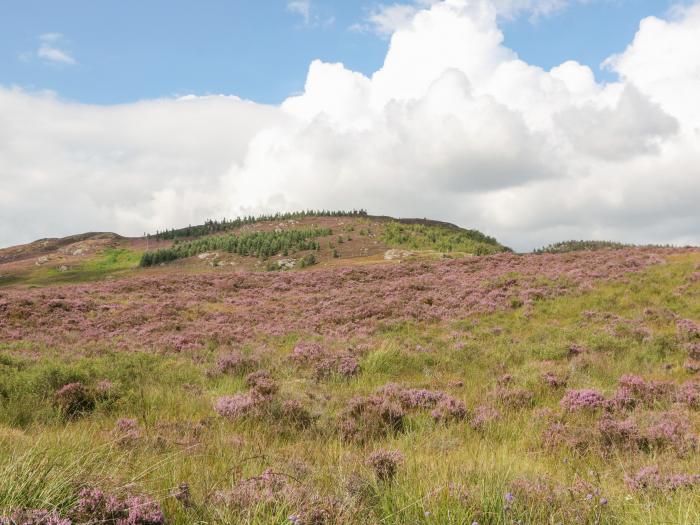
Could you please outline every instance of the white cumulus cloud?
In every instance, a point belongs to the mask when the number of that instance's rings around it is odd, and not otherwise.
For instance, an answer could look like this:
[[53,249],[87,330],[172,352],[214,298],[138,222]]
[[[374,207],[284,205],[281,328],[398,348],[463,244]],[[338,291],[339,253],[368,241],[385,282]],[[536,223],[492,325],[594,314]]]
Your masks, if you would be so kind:
[[602,238],[635,242],[700,243],[700,176],[700,101],[700,2],[676,11],[666,19],[645,18],[630,45],[605,63],[621,77],[616,83],[597,83],[590,68],[570,60],[548,71],[527,63],[505,46],[499,24],[504,7],[488,0],[445,0],[417,6],[393,31],[384,65],[369,77],[338,64],[312,62],[304,91],[278,106],[266,106],[230,97],[191,97],[103,107],[66,102],[50,95],[0,88],[0,245],[46,236],[89,230],[115,230],[128,234],[198,222],[206,217],[305,208],[367,208],[371,213],[438,218],[481,229],[519,250],[566,238]]

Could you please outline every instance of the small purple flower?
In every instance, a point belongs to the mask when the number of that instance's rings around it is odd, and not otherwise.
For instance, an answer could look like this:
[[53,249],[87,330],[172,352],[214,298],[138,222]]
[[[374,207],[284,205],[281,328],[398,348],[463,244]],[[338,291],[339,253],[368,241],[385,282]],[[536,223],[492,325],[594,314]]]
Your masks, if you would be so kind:
[[602,506],[606,506],[608,504],[608,500],[607,499],[603,497],[604,498],[600,498],[599,503]]
[[513,494],[509,492],[505,494],[504,498],[506,502],[506,503],[511,504],[514,502],[515,498]]

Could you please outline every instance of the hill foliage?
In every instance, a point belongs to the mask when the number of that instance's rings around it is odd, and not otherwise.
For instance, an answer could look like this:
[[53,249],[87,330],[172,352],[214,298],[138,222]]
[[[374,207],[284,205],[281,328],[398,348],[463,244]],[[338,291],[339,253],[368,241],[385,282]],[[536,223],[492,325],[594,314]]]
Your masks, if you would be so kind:
[[264,259],[278,254],[287,255],[298,251],[311,250],[318,250],[320,246],[316,238],[331,235],[333,230],[325,228],[310,228],[306,229],[295,229],[279,231],[267,231],[222,235],[214,235],[186,242],[178,242],[171,247],[146,252],[142,255],[139,265],[144,268],[184,258],[191,257],[207,252],[219,251],[246,256],[252,256]]
[[276,222],[318,217],[367,217],[367,212],[362,209],[349,211],[335,210],[308,210],[304,211],[257,215],[218,220],[214,219],[207,219],[203,225],[192,226],[156,232],[155,235],[147,235],[158,240],[171,240],[204,236],[240,228],[242,226],[274,221]]

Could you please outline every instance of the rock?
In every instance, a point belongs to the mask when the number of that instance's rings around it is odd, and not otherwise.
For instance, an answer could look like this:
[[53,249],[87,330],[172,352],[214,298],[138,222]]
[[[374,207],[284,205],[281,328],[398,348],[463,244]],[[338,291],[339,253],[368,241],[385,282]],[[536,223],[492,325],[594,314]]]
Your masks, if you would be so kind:
[[218,257],[219,254],[216,252],[212,253],[207,252],[200,254],[197,257],[201,260],[205,260],[214,258]]
[[47,256],[42,256],[38,258],[35,263],[36,266],[40,266],[48,262],[49,261],[49,257]]
[[60,265],[62,266],[58,267],[58,271],[64,273],[62,272],[67,272],[69,269],[70,268],[66,265]]
[[384,257],[385,260],[398,260],[415,255],[414,252],[409,251],[405,250],[395,249],[390,249],[385,252]]
[[281,269],[291,269],[295,267],[296,265],[296,260],[292,259],[283,259],[279,261],[278,260],[278,264]]
[[86,252],[86,250],[82,248],[75,249],[72,253],[73,256],[81,256],[85,254]]

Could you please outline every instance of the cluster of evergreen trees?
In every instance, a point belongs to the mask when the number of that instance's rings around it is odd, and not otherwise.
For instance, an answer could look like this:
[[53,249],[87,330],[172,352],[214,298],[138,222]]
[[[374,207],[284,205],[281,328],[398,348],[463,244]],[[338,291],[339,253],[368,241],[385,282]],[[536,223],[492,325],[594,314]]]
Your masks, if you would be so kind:
[[332,235],[332,230],[325,228],[308,228],[275,232],[254,232],[237,235],[233,234],[218,236],[211,236],[186,242],[176,242],[172,247],[145,252],[140,261],[140,267],[148,267],[175,260],[194,256],[202,253],[218,251],[262,258],[266,258],[279,254],[287,255],[296,251],[311,250],[320,250],[320,245],[314,238]]
[[592,251],[606,249],[620,249],[632,246],[630,245],[612,241],[595,241],[571,240],[551,244],[547,246],[534,250],[534,253],[565,253],[579,251]]
[[510,250],[499,244],[497,240],[476,230],[449,228],[438,226],[429,226],[421,224],[407,224],[392,222],[386,225],[382,238],[388,245],[406,247],[412,249],[430,249],[442,252],[463,252],[478,255],[486,255],[506,251]]
[[367,215],[366,209],[346,211],[314,210],[310,210],[295,212],[280,213],[265,215],[238,217],[234,219],[208,220],[202,225],[194,226],[189,226],[185,228],[174,229],[158,232],[153,236],[158,240],[172,240],[176,239],[198,237],[214,233],[226,231],[237,228],[244,225],[267,221],[278,221],[304,218],[309,217],[363,217]]

